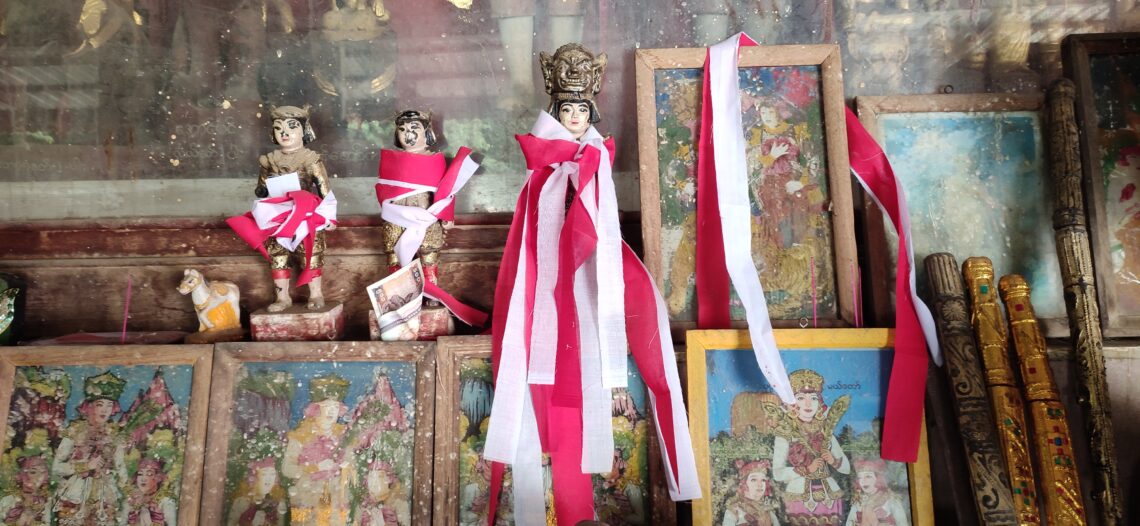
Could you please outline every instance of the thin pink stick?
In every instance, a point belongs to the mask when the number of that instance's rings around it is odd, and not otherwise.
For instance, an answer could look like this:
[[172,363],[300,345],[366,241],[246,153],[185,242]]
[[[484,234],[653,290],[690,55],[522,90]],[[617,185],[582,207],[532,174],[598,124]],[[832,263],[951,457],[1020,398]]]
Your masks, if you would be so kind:
[[120,343],[125,343],[126,341],[127,324],[128,320],[130,307],[133,281],[131,276],[128,274],[128,283],[126,291],[125,303],[124,310],[122,330]]
[[815,272],[814,255],[810,259],[810,281],[812,297],[813,315],[813,328],[818,328],[817,309],[817,295],[815,279]]
[[859,303],[859,274],[856,273],[857,267],[853,262],[851,265],[852,287],[853,300],[855,308],[854,316],[854,320],[856,328],[861,328],[861,311]]

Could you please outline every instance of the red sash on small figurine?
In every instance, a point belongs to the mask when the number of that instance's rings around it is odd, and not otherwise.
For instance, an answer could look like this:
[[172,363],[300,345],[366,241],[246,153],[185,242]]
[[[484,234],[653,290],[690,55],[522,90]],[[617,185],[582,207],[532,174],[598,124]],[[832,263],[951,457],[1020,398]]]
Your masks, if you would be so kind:
[[[471,149],[461,146],[449,167],[442,153],[418,154],[382,148],[376,192],[383,220],[405,229],[394,247],[401,267],[410,263],[421,246],[428,227],[438,221],[453,221],[455,196],[480,166],[470,157]],[[463,322],[477,327],[486,325],[487,314],[464,304],[430,281],[424,281],[424,294],[440,302]],[[424,192],[434,192],[433,203],[427,208],[397,204],[396,201]]]
[[305,285],[318,275],[310,266],[315,232],[326,229],[336,224],[337,201],[333,193],[329,192],[323,200],[305,190],[297,190],[280,197],[273,197],[255,201],[251,211],[242,215],[230,217],[226,222],[240,238],[268,259],[269,256],[263,244],[272,236],[287,250],[293,251],[303,242],[306,252],[306,260],[295,286]]
[[[556,120],[544,111],[529,136],[517,136],[527,162],[528,176],[517,203],[500,269],[492,323],[495,391],[484,456],[493,462],[489,523],[493,523],[504,463],[512,464],[515,517],[519,524],[545,524],[542,453],[550,454],[556,515],[560,524],[572,524],[594,518],[591,472],[611,472],[613,465],[612,407],[611,388],[625,386],[627,345],[649,390],[671,497],[675,500],[698,498],[700,490],[664,303],[645,268],[620,236],[611,169],[614,146],[591,127],[579,142]],[[568,210],[565,205],[568,187],[574,193]]]

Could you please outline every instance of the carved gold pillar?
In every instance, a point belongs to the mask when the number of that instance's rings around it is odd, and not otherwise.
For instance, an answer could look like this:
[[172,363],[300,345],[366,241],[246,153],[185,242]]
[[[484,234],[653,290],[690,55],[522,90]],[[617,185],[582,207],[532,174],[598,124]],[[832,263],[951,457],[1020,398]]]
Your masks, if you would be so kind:
[[970,258],[963,264],[963,274],[970,290],[972,301],[972,322],[980,348],[1003,455],[1009,474],[1014,507],[1019,525],[1041,525],[1041,520],[1023,398],[1016,381],[1013,368],[1009,358],[1005,324],[994,285],[993,265],[988,258]]
[[1048,118],[1050,165],[1054,188],[1054,207],[1053,222],[1056,246],[1059,258],[1074,355],[1078,374],[1078,396],[1085,418],[1085,429],[1089,437],[1095,485],[1094,498],[1099,504],[1101,522],[1106,526],[1116,525],[1123,519],[1119,492],[1110,399],[1106,378],[1096,285],[1086,222],[1078,132],[1074,110],[1075,88],[1071,81],[1063,79],[1053,84],[1048,95]]
[[988,526],[1022,525],[1014,503],[1010,481],[981,363],[968,313],[969,309],[961,276],[955,258],[949,253],[940,253],[927,256],[924,261],[933,298],[933,307],[940,345],[946,361],[946,367],[941,368],[946,374],[950,383],[958,426],[965,450],[979,522]]
[[1086,521],[1079,478],[1074,457],[1066,414],[1048,362],[1045,340],[1040,331],[1030,300],[1029,286],[1020,275],[1006,275],[1000,280],[1000,292],[1009,314],[1013,346],[1017,355],[1034,435],[1045,513],[1050,525],[1085,525]]

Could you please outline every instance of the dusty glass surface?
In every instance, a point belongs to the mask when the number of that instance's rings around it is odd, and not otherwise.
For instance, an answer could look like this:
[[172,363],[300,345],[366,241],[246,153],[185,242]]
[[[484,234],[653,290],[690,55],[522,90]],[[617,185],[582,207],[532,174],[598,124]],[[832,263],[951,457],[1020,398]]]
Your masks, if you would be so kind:
[[633,62],[634,48],[705,46],[742,29],[763,43],[838,43],[842,46],[847,96],[952,92],[1035,91],[1060,74],[1060,40],[1068,33],[1140,29],[1140,12],[1134,0],[983,1],[979,0],[808,1],[774,0],[427,0],[384,3],[378,0],[25,0],[0,2],[0,220],[167,216],[227,216],[248,211],[257,174],[257,156],[272,149],[266,116],[271,105],[312,103],[317,140],[309,146],[323,155],[344,215],[379,213],[373,190],[381,147],[391,146],[391,120],[397,111],[413,107],[433,111],[448,153],[465,144],[484,154],[486,169],[460,194],[458,212],[506,212],[512,209],[525,171],[513,134],[526,132],[544,103],[536,54],[573,40],[610,57],[600,103],[602,133],[614,135],[619,148],[615,168],[622,208],[637,209],[637,160]]

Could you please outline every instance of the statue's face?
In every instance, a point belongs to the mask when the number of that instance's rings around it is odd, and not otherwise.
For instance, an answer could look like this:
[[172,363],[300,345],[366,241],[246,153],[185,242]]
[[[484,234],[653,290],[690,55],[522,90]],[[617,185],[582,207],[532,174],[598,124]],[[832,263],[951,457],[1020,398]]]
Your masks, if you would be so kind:
[[282,150],[289,151],[297,150],[303,146],[303,138],[304,132],[302,123],[298,119],[290,118],[284,119],[277,119],[273,121],[273,134],[276,141]]
[[417,120],[413,120],[396,126],[399,146],[406,151],[413,153],[422,153],[426,152],[428,148],[426,130],[422,122]]
[[746,483],[747,492],[750,498],[757,499],[761,497],[766,491],[768,480],[767,473],[760,471],[754,471],[747,476]]
[[554,57],[554,73],[558,84],[566,91],[577,91],[582,92],[593,85],[594,78],[593,57],[579,50],[570,50]]
[[809,422],[814,419],[820,408],[821,401],[819,393],[809,392],[800,392],[795,394],[795,399],[794,410],[797,417],[805,422]]
[[779,116],[775,108],[766,105],[760,107],[760,115],[762,123],[766,126],[771,127],[776,127],[779,123]]
[[590,127],[589,116],[590,118],[590,108],[588,104],[584,103],[565,103],[560,105],[558,118],[565,128],[577,139],[581,138]]

